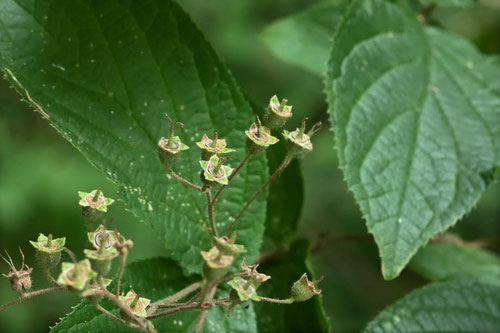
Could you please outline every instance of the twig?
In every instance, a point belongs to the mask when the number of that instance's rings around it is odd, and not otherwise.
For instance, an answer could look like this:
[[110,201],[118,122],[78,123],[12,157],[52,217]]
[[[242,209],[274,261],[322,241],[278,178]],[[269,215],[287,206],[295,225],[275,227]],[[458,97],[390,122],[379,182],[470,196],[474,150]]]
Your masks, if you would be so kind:
[[68,289],[64,286],[54,286],[56,287],[51,287],[27,293],[25,293],[20,297],[15,300],[5,304],[1,305],[0,306],[0,311],[1,311],[13,305],[19,304],[33,297],[52,292],[61,290],[65,290]]
[[126,265],[128,254],[128,250],[125,250],[123,253],[117,278],[116,287],[116,295],[118,298],[120,294],[121,280],[123,275],[124,269]]
[[170,175],[176,179],[178,181],[198,191],[203,192],[202,187],[194,184],[183,178],[179,175],[176,173],[170,168],[168,171]]
[[[199,317],[198,322],[195,333],[201,333],[208,313],[208,309],[204,309],[201,313]],[[208,294],[206,300],[202,302],[205,303],[211,304],[214,296],[217,289],[216,287],[212,287]]]
[[260,300],[261,300],[272,303],[281,304],[291,304],[294,302],[293,299],[277,299],[260,296],[259,295]]
[[286,168],[288,166],[292,159],[287,155],[281,164],[269,178],[255,193],[245,204],[226,231],[225,234],[226,235],[230,234],[240,218],[246,211],[253,202],[261,195],[268,185],[272,183]]
[[182,289],[178,292],[174,294],[156,302],[150,305],[148,313],[154,313],[158,307],[164,305],[176,302],[177,301],[197,290],[201,288],[203,282],[199,281],[198,281]]
[[214,213],[214,202],[212,201],[211,192],[209,189],[207,192],[206,190],[206,194],[208,209],[208,214],[211,231],[213,236],[218,237],[218,234],[215,222]]
[[[230,182],[240,171],[249,160],[252,155],[251,154],[247,154],[243,160],[240,163],[236,169],[234,169],[230,176],[228,178],[228,182]],[[212,202],[214,206],[216,202],[222,193],[223,191],[227,186],[228,185],[224,185],[222,186],[221,186],[214,196]]]
[[188,304],[180,306],[171,310],[152,315],[146,317],[147,320],[151,320],[160,318],[172,315],[179,312],[189,310],[201,308],[201,305],[197,304],[198,303],[194,303],[192,304]]
[[135,325],[131,327],[137,328],[141,328],[140,327],[132,323],[128,323],[124,320],[116,316],[112,313],[106,309],[101,306],[100,304],[96,303],[95,302],[95,307],[104,314],[114,320],[126,326]]

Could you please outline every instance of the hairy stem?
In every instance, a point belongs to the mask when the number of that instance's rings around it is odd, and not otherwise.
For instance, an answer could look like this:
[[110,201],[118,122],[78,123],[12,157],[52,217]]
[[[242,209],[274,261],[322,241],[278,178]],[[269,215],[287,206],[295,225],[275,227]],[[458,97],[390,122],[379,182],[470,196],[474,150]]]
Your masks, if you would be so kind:
[[259,295],[260,300],[272,303],[281,304],[291,304],[294,302],[293,299],[277,299],[260,296]]
[[[204,309],[200,315],[198,321],[198,322],[195,333],[201,333],[208,313],[208,309]],[[205,300],[202,300],[203,304],[200,305],[202,306],[205,304],[211,304],[217,288],[215,286],[210,289],[210,290]]]
[[128,323],[124,320],[116,316],[112,313],[110,312],[99,304],[97,303],[95,303],[95,307],[104,314],[114,320],[124,325],[140,329],[140,327],[132,323]]
[[179,175],[176,173],[170,168],[168,171],[170,175],[176,179],[178,181],[198,191],[203,192],[202,187],[194,184],[183,178]]
[[208,214],[211,231],[213,236],[218,237],[218,234],[215,222],[214,213],[214,203],[212,200],[211,192],[209,189],[206,193],[208,209]]
[[171,310],[152,315],[146,317],[146,319],[151,320],[166,317],[182,311],[197,309],[201,307],[200,305],[196,303],[191,303],[193,304],[187,304],[178,306],[178,307]]
[[0,311],[1,311],[9,307],[14,305],[19,304],[33,297],[57,291],[63,290],[67,290],[68,289],[64,286],[54,286],[56,287],[51,287],[31,292],[25,293],[21,296],[15,300],[5,304],[1,305],[0,306]]
[[[241,170],[246,164],[252,156],[251,154],[247,154],[237,167],[238,168],[234,169],[230,176],[228,178],[228,182],[230,182]],[[222,193],[223,191],[227,186],[228,185],[222,185],[216,193],[213,198],[212,204],[215,205],[216,202]]]
[[195,291],[201,288],[201,287],[203,283],[199,281],[189,285],[178,292],[174,294],[156,302],[152,303],[149,308],[148,313],[153,313],[161,306],[173,303],[185,297]]
[[253,202],[263,193],[267,186],[273,182],[286,168],[290,163],[292,159],[291,157],[287,155],[281,164],[269,178],[254,194],[245,204],[226,231],[225,234],[226,235],[230,234],[236,225],[238,221],[246,211]]
[[116,282],[116,296],[118,297],[120,294],[121,281],[126,264],[128,256],[128,250],[125,250],[122,256],[119,270]]

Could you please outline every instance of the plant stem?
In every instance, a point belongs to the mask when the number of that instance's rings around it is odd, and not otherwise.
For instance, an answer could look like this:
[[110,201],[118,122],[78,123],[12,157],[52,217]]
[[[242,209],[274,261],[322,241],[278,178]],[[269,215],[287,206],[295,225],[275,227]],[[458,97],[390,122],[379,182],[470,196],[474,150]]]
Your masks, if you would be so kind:
[[168,171],[170,175],[176,179],[178,181],[198,191],[203,192],[202,187],[194,184],[183,178],[179,175],[176,173],[170,168]]
[[95,302],[95,307],[104,314],[114,320],[124,325],[129,326],[136,328],[140,328],[140,327],[134,324],[130,323],[128,323],[124,320],[116,316],[112,313],[106,309],[101,306],[100,304],[96,303]]
[[[238,168],[234,169],[230,176],[228,178],[228,182],[230,182],[241,170],[249,160],[250,159],[252,155],[251,154],[247,154],[237,167]],[[222,185],[216,193],[214,197],[213,198],[213,204],[214,206],[216,202],[222,193],[223,191],[227,186],[228,185]]]
[[128,256],[128,250],[125,249],[123,254],[117,278],[116,287],[116,296],[119,297],[120,293],[121,281],[126,264]]
[[259,297],[260,299],[267,302],[279,304],[291,304],[294,302],[293,299],[277,299],[260,296]]
[[[208,313],[208,309],[204,309],[200,315],[196,329],[195,333],[201,333]],[[209,292],[206,299],[202,300],[202,304],[199,305],[203,306],[206,303],[211,304],[214,296],[217,289],[216,287],[212,287]]]
[[45,294],[56,291],[62,290],[66,290],[68,289],[64,286],[54,286],[56,287],[51,287],[27,293],[25,293],[21,296],[15,300],[5,304],[1,305],[0,306],[0,311],[1,311],[13,305],[19,304],[29,299],[39,295]]
[[152,315],[146,317],[146,319],[151,320],[160,318],[172,315],[179,312],[188,310],[197,309],[201,307],[200,305],[196,303],[191,303],[193,304],[186,304],[178,307],[171,310]]
[[203,282],[199,281],[198,281],[182,289],[178,292],[161,300],[158,301],[151,304],[148,311],[150,313],[154,313],[159,306],[161,306],[175,302],[181,299],[195,291],[201,288]]
[[214,213],[214,203],[212,200],[211,192],[209,189],[206,193],[208,209],[208,214],[211,231],[213,236],[218,237],[218,234],[215,222]]
[[282,163],[269,178],[254,194],[245,204],[226,231],[225,234],[226,235],[230,234],[243,214],[244,214],[251,204],[261,195],[268,185],[272,183],[286,168],[290,163],[292,159],[289,155],[286,155]]

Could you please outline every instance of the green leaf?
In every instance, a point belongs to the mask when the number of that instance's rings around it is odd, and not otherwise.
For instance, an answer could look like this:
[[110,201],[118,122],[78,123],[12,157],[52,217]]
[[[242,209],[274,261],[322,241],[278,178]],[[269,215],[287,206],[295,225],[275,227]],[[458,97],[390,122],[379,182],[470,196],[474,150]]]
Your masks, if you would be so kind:
[[500,164],[500,90],[497,83],[500,70],[494,59],[482,55],[469,43],[461,38],[437,29],[425,29],[417,21],[413,12],[402,2],[395,3],[381,0],[355,0],[334,37],[334,44],[326,83],[332,122],[336,137],[340,165],[367,222],[368,229],[374,236],[379,247],[384,278],[395,278],[421,246],[427,243],[432,236],[447,229],[475,206],[486,186],[481,174]]
[[393,332],[497,332],[500,325],[500,286],[484,282],[470,277],[433,284],[412,292],[379,314],[367,327],[364,333]]
[[500,258],[492,253],[484,250],[452,244],[440,243],[432,243],[419,250],[409,263],[408,267],[426,278],[430,280],[444,280],[459,273],[474,272],[478,270],[492,266],[498,266],[500,269]]
[[344,10],[349,1],[343,0],[328,0],[319,3],[302,12],[277,21],[268,26],[261,34],[261,38],[270,51],[277,57],[287,62],[297,65],[306,69],[314,74],[321,75],[325,73],[329,53],[332,44],[331,33],[341,21]]
[[[125,271],[122,283],[123,292],[133,289],[143,297],[156,301],[172,294],[199,279],[192,277],[186,278],[177,264],[171,260],[165,259],[148,259],[130,264]],[[87,301],[83,301],[56,325],[51,329],[51,333],[66,332],[137,332],[136,330],[126,327],[114,321],[97,310],[94,305]],[[252,307],[245,309],[237,305],[231,317],[227,317],[226,311],[219,307],[212,309],[207,316],[204,332],[257,332],[254,312]],[[193,332],[200,314],[200,310],[186,311],[164,318],[154,320],[153,323],[159,332]],[[103,306],[119,317],[119,311],[111,302],[103,301]],[[114,283],[110,286],[110,290],[114,290]]]
[[[171,1],[81,0],[69,1],[0,0],[0,65],[13,85],[35,108],[49,118],[50,123],[94,165],[119,185],[119,197],[138,218],[153,228],[165,245],[169,255],[179,261],[188,272],[201,272],[202,259],[199,250],[206,250],[211,246],[205,196],[169,178],[157,155],[157,144],[161,136],[168,136],[169,126],[164,114],[184,123],[186,128],[175,132],[191,147],[173,169],[192,182],[199,183],[200,168],[198,163],[200,151],[195,145],[205,132],[212,136],[215,129],[227,140],[230,147],[238,149],[232,156],[233,161],[240,161],[245,155],[245,130],[252,122],[252,112],[227,69],[218,59],[213,50],[180,7]],[[220,230],[224,230],[243,204],[267,178],[266,162],[263,156],[251,161],[219,200],[216,219]],[[245,244],[250,262],[257,254],[264,230],[265,196],[251,206],[238,225],[238,243]],[[89,184],[87,190],[95,187],[100,184]]]
[[420,3],[425,6],[434,5],[436,5],[440,7],[470,7],[476,4],[478,0],[420,0]]
[[[282,306],[270,303],[262,302],[255,303],[255,308],[257,315],[258,325],[258,329],[260,333],[271,332],[330,332],[330,325],[327,317],[320,297],[316,296],[307,301],[295,303],[290,305]],[[286,254],[272,258],[266,261],[259,266],[259,271],[271,276],[271,279],[262,284],[258,290],[258,294],[263,296],[275,298],[288,298],[292,284],[297,280],[306,272],[311,279],[314,277],[313,273],[308,262],[309,248],[309,242],[304,239],[299,239],[292,243],[289,250]]]

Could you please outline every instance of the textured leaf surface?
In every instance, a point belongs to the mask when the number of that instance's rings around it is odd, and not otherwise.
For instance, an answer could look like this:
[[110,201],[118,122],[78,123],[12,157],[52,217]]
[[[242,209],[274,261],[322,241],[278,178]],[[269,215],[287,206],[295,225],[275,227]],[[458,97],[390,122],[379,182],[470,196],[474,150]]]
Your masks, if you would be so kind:
[[[123,277],[123,287],[125,292],[132,288],[142,296],[155,301],[174,293],[191,283],[197,281],[194,277],[186,278],[177,264],[170,260],[164,259],[151,259],[137,262],[128,266]],[[52,333],[61,332],[137,332],[137,331],[115,322],[95,309],[94,305],[85,301],[77,306],[51,330]],[[234,310],[232,317],[228,318],[224,310],[220,308],[214,308],[208,314],[204,332],[257,332],[255,318],[252,306],[247,310],[238,305]],[[159,332],[194,332],[200,310],[183,312],[172,316],[152,321]],[[109,302],[103,302],[104,306],[118,316],[120,311]]]
[[483,56],[470,44],[463,39],[436,29],[424,29],[417,21],[413,12],[401,2],[394,3],[380,0],[354,0],[335,36],[327,83],[331,117],[336,135],[339,160],[349,186],[361,208],[369,230],[374,236],[379,247],[383,274],[388,279],[396,277],[418,249],[434,235],[447,229],[472,208],[485,190],[485,183],[481,175],[500,163],[500,90],[497,83],[500,72],[500,67],[494,63],[494,59]]
[[[171,1],[146,0],[76,1],[49,0],[0,0],[0,62],[10,80],[25,98],[50,117],[49,121],[61,134],[83,153],[90,162],[119,184],[119,196],[136,216],[154,229],[172,257],[178,260],[190,272],[201,272],[200,250],[210,247],[205,197],[168,177],[157,156],[156,145],[161,136],[167,136],[169,126],[164,113],[185,124],[185,129],[178,133],[183,141],[191,146],[177,166],[177,171],[192,182],[198,183],[200,171],[198,162],[200,154],[194,143],[206,132],[212,137],[214,129],[227,139],[230,147],[238,149],[231,157],[238,162],[245,154],[245,137],[243,131],[252,121],[252,112],[227,70],[219,61],[213,50],[180,7]],[[219,200],[217,220],[221,229],[266,178],[265,157],[251,161]],[[250,259],[256,255],[262,238],[265,215],[265,197],[253,204],[238,225],[238,242],[247,245]],[[99,184],[89,184],[89,190]]]
[[365,329],[364,333],[400,332],[497,332],[500,325],[500,286],[486,283],[480,280],[470,277],[434,284],[420,289],[411,293],[379,314]]
[[[289,332],[330,332],[330,325],[328,319],[324,310],[321,298],[316,296],[305,302],[300,302],[285,306],[262,302],[255,303],[255,308],[257,315],[258,325],[258,329],[260,333]],[[263,296],[277,298],[286,298],[289,296],[290,288],[295,281],[299,279],[302,274],[306,272],[312,280],[313,274],[308,262],[309,249],[309,245],[308,241],[304,239],[294,241],[291,245],[289,252],[282,256],[278,256],[263,263],[259,267],[259,271],[272,276],[270,280],[262,284],[258,289],[258,293]]]
[[490,252],[484,250],[451,244],[427,244],[424,248],[420,249],[410,262],[408,267],[423,276],[431,280],[443,280],[457,274],[469,272],[473,273],[491,266],[496,266],[500,268],[500,258],[496,255]]
[[318,75],[323,75],[325,72],[329,54],[332,43],[332,33],[334,29],[341,21],[344,10],[348,1],[344,0],[330,0],[323,1],[295,15],[276,21],[269,26],[261,33],[261,37],[266,45],[275,56],[283,60],[304,68]]

